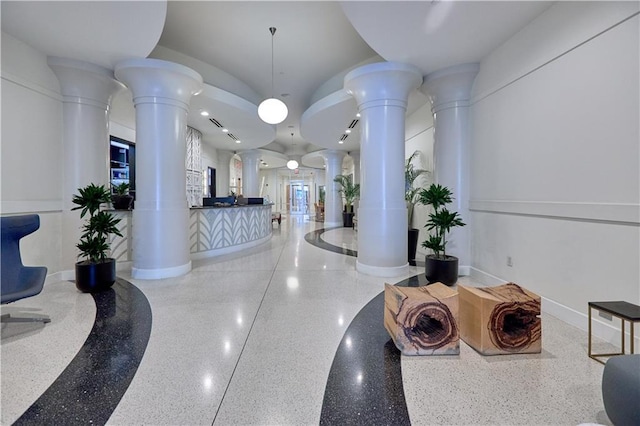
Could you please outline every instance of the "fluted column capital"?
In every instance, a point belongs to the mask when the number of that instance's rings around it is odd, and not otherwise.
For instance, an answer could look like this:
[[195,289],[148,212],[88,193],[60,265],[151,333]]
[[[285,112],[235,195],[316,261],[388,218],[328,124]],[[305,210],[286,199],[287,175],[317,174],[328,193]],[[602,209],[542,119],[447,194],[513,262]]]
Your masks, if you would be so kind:
[[60,82],[61,92],[65,103],[76,103],[94,106],[103,109],[108,110],[113,96],[125,87],[123,84],[115,79],[113,71],[103,67],[87,62],[71,59],[53,56],[49,56],[46,61]]
[[474,80],[479,70],[479,64],[475,63],[457,65],[436,71],[426,76],[421,91],[429,97],[432,107],[432,112],[435,113],[444,109],[462,106],[464,107],[469,105]]
[[344,77],[344,89],[356,99],[360,111],[372,106],[398,106],[406,108],[408,96],[411,91],[419,87],[422,82],[422,75],[417,67],[407,64],[392,62],[381,62],[362,66],[351,71]]
[[203,80],[201,75],[188,67],[175,63],[156,59],[142,58],[133,58],[118,63],[115,68],[115,75],[117,79],[125,83],[132,90],[134,104],[149,103],[165,103],[188,110],[190,100],[192,96],[197,94],[203,89]]
[[331,161],[340,161],[340,164],[344,158],[347,152],[339,150],[328,149],[326,150],[321,151],[321,154],[325,161],[325,163]]
[[260,159],[261,155],[260,151],[253,149],[255,150],[246,150],[238,152],[238,154],[241,158],[243,162],[248,161],[257,161]]

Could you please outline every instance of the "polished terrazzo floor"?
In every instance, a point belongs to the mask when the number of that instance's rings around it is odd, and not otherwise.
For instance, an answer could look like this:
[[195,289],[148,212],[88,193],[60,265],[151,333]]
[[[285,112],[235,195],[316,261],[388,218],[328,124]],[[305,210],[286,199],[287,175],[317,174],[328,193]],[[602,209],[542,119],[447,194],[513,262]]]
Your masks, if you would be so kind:
[[[134,315],[135,320],[103,309],[100,301],[76,291],[72,282],[49,283],[41,295],[2,307],[2,313],[51,316],[50,324],[2,324],[1,369],[1,424],[48,424],[28,415],[45,395],[59,395],[67,385],[71,394],[79,389],[60,380],[70,370],[91,371],[90,366],[74,364],[79,359],[91,359],[91,349],[103,351],[106,343],[115,350],[98,368],[116,376],[135,361],[136,351],[118,350],[121,337],[108,339],[110,325],[139,341],[144,340],[144,307],[128,301],[139,290],[150,306],[150,331],[140,363],[120,399],[115,389],[101,389],[116,405],[95,410],[109,413],[105,418],[97,416],[92,424],[135,425],[354,424],[566,424],[595,423],[608,424],[600,394],[602,365],[586,357],[587,334],[543,313],[543,350],[542,354],[483,357],[462,342],[458,356],[402,357],[386,338],[381,324],[380,297],[386,279],[356,273],[353,253],[357,248],[357,233],[344,227],[315,232],[322,225],[304,216],[293,216],[274,226],[273,238],[264,245],[213,260],[194,261],[193,271],[184,277],[153,281],[133,280],[126,272],[121,274],[123,285],[112,295],[125,314]],[[407,276],[386,281],[406,285],[422,268],[413,266]],[[89,424],[74,417],[56,417],[56,424]],[[107,341],[95,342],[96,325]],[[463,276],[460,281],[471,285],[475,282]]]

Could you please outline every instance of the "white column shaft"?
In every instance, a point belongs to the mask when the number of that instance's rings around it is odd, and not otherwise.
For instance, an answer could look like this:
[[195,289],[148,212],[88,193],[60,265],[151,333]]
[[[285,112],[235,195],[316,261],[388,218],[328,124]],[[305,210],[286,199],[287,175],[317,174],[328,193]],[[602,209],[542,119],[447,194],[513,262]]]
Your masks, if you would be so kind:
[[404,155],[405,117],[408,95],[419,86],[422,80],[421,74],[414,66],[388,62],[365,65],[352,71],[345,76],[345,88],[356,99],[361,117],[360,177],[361,183],[361,193],[358,214],[358,253],[357,270],[372,275],[389,277],[402,275],[408,270],[407,251],[407,241],[408,231],[406,207],[404,200]]
[[228,196],[230,189],[230,161],[234,154],[230,151],[218,150],[217,153],[216,182],[216,192],[218,197],[224,197]]
[[259,175],[259,162],[261,154],[256,150],[245,151],[239,153],[242,160],[242,195],[245,197],[259,197],[260,188]]
[[156,279],[182,275],[191,270],[188,229],[189,225],[189,211],[186,198],[186,170],[185,165],[187,116],[189,99],[203,87],[201,75],[184,66],[154,59],[132,59],[116,65],[116,76],[131,88],[136,109],[136,204],[133,214],[133,260],[132,277],[140,279]]
[[338,175],[342,173],[342,164],[345,154],[343,151],[331,150],[327,150],[322,153],[324,158],[326,167],[325,172],[325,216],[324,227],[343,226],[343,219],[342,215],[343,207],[342,195],[340,192],[341,187],[338,183],[334,182],[334,178]]
[[453,211],[457,211],[467,226],[453,228],[447,239],[447,254],[459,257],[459,273],[468,276],[471,262],[470,243],[471,226],[468,206],[470,193],[469,188],[469,101],[474,80],[479,68],[477,64],[463,64],[437,71],[427,76],[423,89],[431,100],[434,117],[434,181],[449,188],[453,192],[454,200],[448,208]]
[[[355,184],[360,184],[361,180],[360,179],[361,170],[360,161],[360,152],[350,152],[349,154],[352,158],[354,166],[354,171],[353,175]],[[354,201],[354,212],[357,217],[358,215],[358,211],[360,203],[359,198]]]
[[48,57],[48,64],[59,80],[63,97],[63,189],[62,244],[61,263],[64,270],[72,270],[77,258],[77,250],[75,246],[79,241],[82,223],[78,211],[70,211],[74,206],[71,200],[73,195],[78,193],[78,189],[92,183],[109,187],[109,107],[113,95],[125,87],[115,79],[112,71],[93,64],[64,58]]

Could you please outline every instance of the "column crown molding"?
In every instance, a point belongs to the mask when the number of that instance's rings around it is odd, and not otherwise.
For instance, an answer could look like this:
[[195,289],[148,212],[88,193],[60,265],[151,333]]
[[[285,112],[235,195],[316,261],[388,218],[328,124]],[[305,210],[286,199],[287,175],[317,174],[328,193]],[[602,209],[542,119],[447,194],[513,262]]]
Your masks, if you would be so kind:
[[246,160],[259,160],[262,155],[262,154],[259,150],[255,149],[253,149],[249,150],[239,151],[238,154],[244,162],[245,159]]
[[60,87],[64,102],[92,105],[107,110],[111,102],[113,95],[126,87],[123,84],[115,79],[113,71],[98,65],[73,59],[51,56],[47,57],[47,63],[58,79],[60,83]]
[[447,108],[465,106],[469,105],[473,83],[479,70],[479,63],[470,63],[457,65],[436,71],[425,76],[423,85],[420,90],[428,96],[432,105],[432,110],[434,113]]
[[325,161],[335,161],[342,160],[347,155],[346,151],[330,149],[325,149],[327,150],[322,150],[320,153],[322,157],[323,157]]
[[420,86],[422,82],[422,75],[419,69],[412,65],[394,62],[380,62],[362,66],[351,71],[344,77],[344,89],[355,98],[361,110],[365,103],[369,106],[374,106],[378,104],[406,107],[409,93]]
[[182,107],[187,109],[192,96],[201,92],[203,88],[203,79],[200,74],[188,67],[175,63],[163,60],[144,58],[133,58],[118,63],[115,68],[115,75],[117,79],[125,83],[133,93],[134,104],[145,102],[157,103],[165,100],[178,102]]

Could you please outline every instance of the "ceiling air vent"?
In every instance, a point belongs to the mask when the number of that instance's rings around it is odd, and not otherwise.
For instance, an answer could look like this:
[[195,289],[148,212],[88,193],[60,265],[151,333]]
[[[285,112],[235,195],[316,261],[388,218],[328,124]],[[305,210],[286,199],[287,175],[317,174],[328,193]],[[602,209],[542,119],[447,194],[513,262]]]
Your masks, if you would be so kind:
[[209,118],[209,122],[210,121],[216,126],[219,128],[222,128],[223,127],[217,120],[213,118]]
[[348,128],[351,129],[352,129],[357,125],[359,121],[358,119],[353,119],[351,123]]

